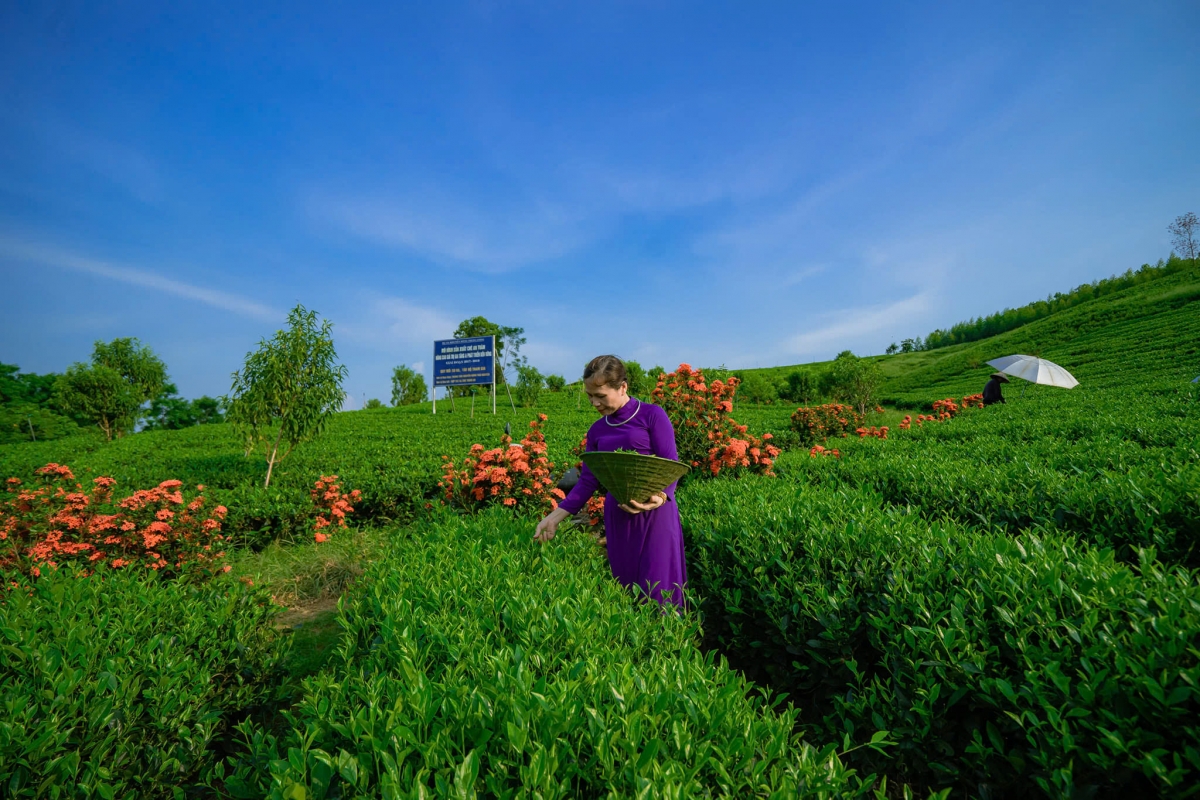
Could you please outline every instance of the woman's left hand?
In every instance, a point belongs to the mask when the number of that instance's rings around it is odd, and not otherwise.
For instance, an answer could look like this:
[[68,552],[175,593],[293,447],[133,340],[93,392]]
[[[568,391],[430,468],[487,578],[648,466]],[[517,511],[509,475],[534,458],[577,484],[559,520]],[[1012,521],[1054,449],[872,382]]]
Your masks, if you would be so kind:
[[667,502],[667,498],[664,492],[659,492],[651,497],[648,501],[641,503],[635,501],[631,501],[627,504],[622,504],[618,507],[630,514],[636,514],[653,510],[663,505]]

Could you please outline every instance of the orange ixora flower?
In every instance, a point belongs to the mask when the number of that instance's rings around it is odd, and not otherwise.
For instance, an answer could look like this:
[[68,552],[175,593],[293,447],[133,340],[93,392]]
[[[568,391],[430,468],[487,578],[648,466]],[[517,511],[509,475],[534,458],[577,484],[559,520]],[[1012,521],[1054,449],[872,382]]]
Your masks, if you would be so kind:
[[730,417],[740,380],[736,378],[707,380],[703,372],[686,364],[680,364],[675,372],[660,375],[650,398],[666,411],[675,429],[679,460],[698,468],[701,474],[719,475],[723,472],[750,471],[772,476],[773,462],[780,450],[769,443],[769,436],[756,437]]
[[0,495],[0,568],[15,569],[36,579],[47,568],[72,560],[87,568],[80,575],[104,564],[116,568],[136,565],[177,575],[211,576],[219,569],[223,551],[214,554],[212,545],[225,540],[220,531],[224,508],[206,514],[203,494],[192,497],[185,507],[181,481],[169,480],[118,499],[112,497],[115,480],[107,475],[93,478],[91,492],[84,491],[68,466],[52,463],[33,471],[38,483],[27,488],[19,478],[8,478]]
[[486,450],[482,444],[473,444],[465,458],[460,462],[448,456],[443,457],[443,475],[438,484],[445,502],[472,512],[493,503],[520,511],[533,510],[540,512],[552,510],[564,494],[553,486],[554,464],[546,457],[547,449],[541,427],[547,419],[546,414],[539,414],[537,419],[530,421],[530,432],[517,444],[506,434],[501,437],[499,447]]
[[321,532],[325,529],[333,527],[343,528],[347,527],[346,517],[355,510],[352,503],[358,503],[362,496],[360,490],[356,489],[343,494],[338,475],[321,476],[315,483],[310,495],[318,512],[314,521],[314,537],[316,542],[321,543],[331,538],[328,532]]

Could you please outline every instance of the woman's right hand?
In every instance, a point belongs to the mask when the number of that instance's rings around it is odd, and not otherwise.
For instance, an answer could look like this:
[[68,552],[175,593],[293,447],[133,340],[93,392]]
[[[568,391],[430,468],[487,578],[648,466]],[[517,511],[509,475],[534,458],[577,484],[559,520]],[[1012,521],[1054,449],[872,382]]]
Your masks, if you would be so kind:
[[556,508],[545,517],[538,523],[534,537],[535,540],[543,544],[554,538],[558,525],[570,516],[568,512],[560,508]]

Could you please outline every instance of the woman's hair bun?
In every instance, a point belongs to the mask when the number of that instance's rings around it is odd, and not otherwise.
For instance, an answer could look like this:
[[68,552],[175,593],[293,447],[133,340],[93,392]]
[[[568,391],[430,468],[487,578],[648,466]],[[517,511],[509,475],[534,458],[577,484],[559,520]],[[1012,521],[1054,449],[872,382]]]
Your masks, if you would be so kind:
[[583,377],[584,381],[591,380],[599,386],[608,386],[618,390],[622,384],[627,384],[627,375],[624,363],[616,355],[602,355],[594,358],[585,366]]

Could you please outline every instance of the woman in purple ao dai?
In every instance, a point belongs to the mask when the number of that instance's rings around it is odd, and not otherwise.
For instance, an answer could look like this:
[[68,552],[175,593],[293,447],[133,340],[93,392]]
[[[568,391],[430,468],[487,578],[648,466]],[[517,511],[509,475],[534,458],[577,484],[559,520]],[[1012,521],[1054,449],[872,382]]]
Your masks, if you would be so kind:
[[[673,484],[646,502],[619,505],[607,494],[604,509],[604,525],[608,556],[613,575],[619,582],[651,597],[660,604],[684,605],[683,594],[687,580],[680,515],[675,499],[677,484]],[[592,406],[603,416],[587,432],[587,451],[634,450],[642,454],[677,460],[674,428],[663,408],[629,396],[624,364],[613,355],[594,358],[583,371],[584,385]],[[601,484],[585,464],[579,482],[549,515],[538,524],[535,539],[543,543],[553,538],[559,524],[582,509]]]

